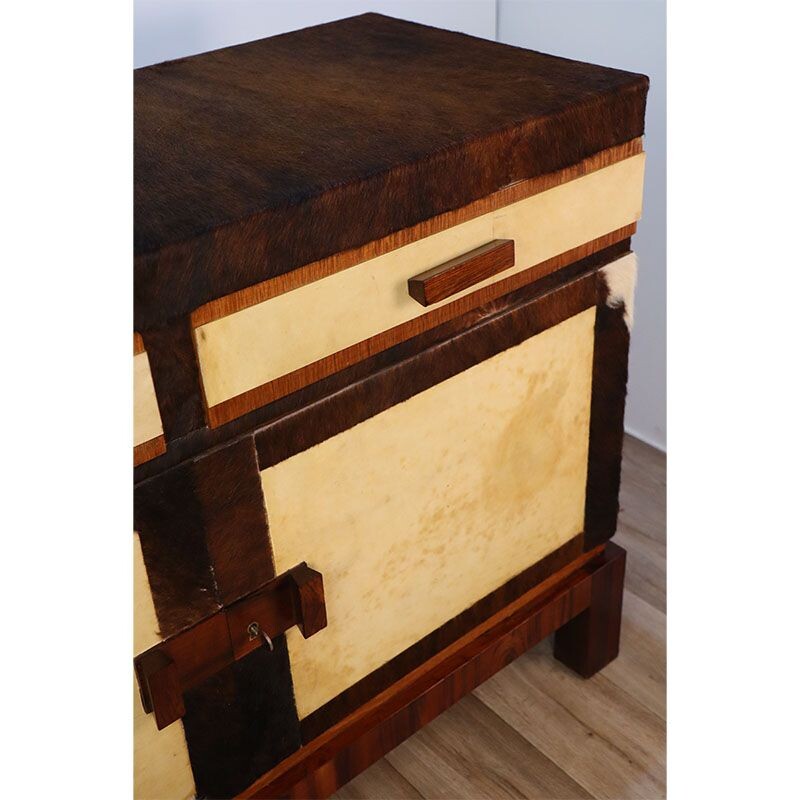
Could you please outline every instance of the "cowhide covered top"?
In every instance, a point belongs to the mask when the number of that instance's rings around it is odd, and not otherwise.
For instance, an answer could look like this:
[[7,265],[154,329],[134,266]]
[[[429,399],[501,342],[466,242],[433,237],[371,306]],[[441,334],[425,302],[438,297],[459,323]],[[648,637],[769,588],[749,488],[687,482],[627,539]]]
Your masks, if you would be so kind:
[[642,135],[648,79],[644,76],[568,60],[373,14],[365,15],[135,70],[135,329],[158,326],[217,298],[333,254],[363,244],[476,200],[510,183],[567,167],[594,153]]

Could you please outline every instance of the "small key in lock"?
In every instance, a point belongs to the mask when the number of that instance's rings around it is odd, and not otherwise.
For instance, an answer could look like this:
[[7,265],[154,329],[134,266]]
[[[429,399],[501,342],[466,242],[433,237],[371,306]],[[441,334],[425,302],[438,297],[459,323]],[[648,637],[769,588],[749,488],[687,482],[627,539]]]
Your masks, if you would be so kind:
[[268,647],[271,652],[274,651],[274,646],[272,641],[266,632],[262,629],[257,621],[252,621],[247,628],[247,632],[251,641],[260,637]]

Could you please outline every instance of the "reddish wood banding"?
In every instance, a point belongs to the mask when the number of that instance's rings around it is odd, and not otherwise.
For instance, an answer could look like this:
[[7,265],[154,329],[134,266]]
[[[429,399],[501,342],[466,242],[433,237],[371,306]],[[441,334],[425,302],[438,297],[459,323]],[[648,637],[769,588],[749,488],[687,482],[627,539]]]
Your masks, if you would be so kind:
[[[596,596],[593,583],[605,581],[610,573],[619,576],[620,564],[624,573],[625,551],[610,542],[594,560],[572,571],[544,592],[538,587],[479,626],[329,730],[287,758],[240,794],[240,798],[296,798],[327,797],[339,788],[528,649],[590,608]],[[609,641],[616,629],[608,630]]]

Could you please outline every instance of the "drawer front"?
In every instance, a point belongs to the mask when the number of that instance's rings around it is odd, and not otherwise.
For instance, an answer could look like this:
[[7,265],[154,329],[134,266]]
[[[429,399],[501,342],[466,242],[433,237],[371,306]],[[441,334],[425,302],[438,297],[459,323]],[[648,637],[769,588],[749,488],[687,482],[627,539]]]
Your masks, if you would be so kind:
[[140,800],[189,800],[196,797],[195,786],[182,723],[177,723],[162,730],[157,729],[153,715],[145,713],[137,691],[134,687],[134,797]]
[[286,632],[297,708],[301,719],[496,588],[580,533],[584,524],[595,311],[593,307],[313,447],[265,469],[261,474],[277,573],[304,561],[324,574],[329,626],[306,641],[295,628]]
[[[143,800],[155,798],[173,798],[177,800],[184,800],[195,796],[194,784],[183,726],[180,722],[159,731],[153,714],[145,713],[137,686],[133,700],[134,736],[134,796]],[[134,593],[134,655],[139,654],[161,641],[158,623],[143,558],[139,535],[134,533],[133,573]]]
[[165,451],[165,443],[162,424],[148,357],[140,337],[134,335],[134,465],[139,464]]
[[[503,280],[634,223],[640,217],[644,160],[643,152],[584,176],[539,193],[265,301],[198,326],[194,334],[210,425],[219,425],[259,404],[266,403],[409,337],[440,321],[438,309],[458,305],[475,294],[477,306],[481,289],[502,284]],[[514,240],[515,265],[426,308],[409,295],[408,281],[416,275],[495,240]],[[235,401],[257,390],[259,395],[249,403]]]

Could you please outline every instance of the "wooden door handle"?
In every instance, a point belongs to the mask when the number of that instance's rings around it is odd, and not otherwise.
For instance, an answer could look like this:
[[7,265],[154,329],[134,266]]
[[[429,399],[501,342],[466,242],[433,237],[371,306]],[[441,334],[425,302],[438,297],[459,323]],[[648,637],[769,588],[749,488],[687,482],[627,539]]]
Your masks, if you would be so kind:
[[515,262],[514,240],[509,239],[497,239],[408,279],[408,291],[411,297],[424,306],[438,302],[505,270],[513,266]]
[[296,625],[306,639],[326,627],[327,619],[322,574],[302,562],[293,568],[271,580],[259,589],[219,611],[198,624],[138,655],[133,661],[145,713],[154,713],[157,728],[161,729],[185,715],[183,691],[198,685],[230,664],[255,650],[271,640]]

